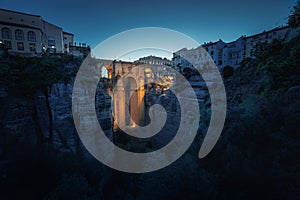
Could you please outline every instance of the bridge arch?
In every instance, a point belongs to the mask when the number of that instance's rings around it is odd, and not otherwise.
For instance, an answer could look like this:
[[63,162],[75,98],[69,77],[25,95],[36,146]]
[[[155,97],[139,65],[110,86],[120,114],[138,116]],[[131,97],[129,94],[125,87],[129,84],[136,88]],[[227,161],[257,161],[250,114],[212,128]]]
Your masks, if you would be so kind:
[[100,67],[101,78],[102,77],[103,78],[111,79],[112,77],[112,66],[110,65],[104,65]]
[[124,80],[125,92],[125,101],[126,103],[125,108],[126,116],[131,116],[131,120],[130,117],[129,117],[125,119],[125,122],[127,126],[136,126],[134,125],[138,123],[138,101],[137,84],[136,79],[132,77],[128,77]]

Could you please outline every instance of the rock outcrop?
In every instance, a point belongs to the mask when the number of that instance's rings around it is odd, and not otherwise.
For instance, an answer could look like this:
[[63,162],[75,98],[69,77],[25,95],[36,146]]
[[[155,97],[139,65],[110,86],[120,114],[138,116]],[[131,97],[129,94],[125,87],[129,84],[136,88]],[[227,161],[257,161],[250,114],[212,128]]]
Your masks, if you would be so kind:
[[[0,143],[0,166],[1,170],[0,185],[7,184],[7,180],[11,180],[12,188],[19,178],[16,174],[11,173],[11,163],[25,169],[29,162],[36,163],[40,170],[46,170],[41,174],[50,181],[56,182],[61,173],[67,173],[75,168],[79,171],[82,171],[93,180],[104,186],[111,175],[111,170],[98,162],[86,151],[78,136],[74,125],[72,113],[72,82],[68,83],[56,83],[44,90],[38,90],[31,96],[26,96],[20,95],[18,91],[10,89],[9,91],[1,87],[0,92],[0,122],[1,126]],[[111,100],[99,83],[98,94],[96,101],[96,107],[98,114],[99,122],[105,125],[106,132],[109,136],[111,127]],[[28,177],[34,176],[32,167],[32,171],[26,171],[23,173],[28,173]],[[32,190],[35,188],[31,187],[27,190]],[[47,171],[52,174],[44,174]],[[82,169],[77,168],[81,165]],[[70,168],[65,171],[64,168]],[[57,175],[50,176],[54,173]]]

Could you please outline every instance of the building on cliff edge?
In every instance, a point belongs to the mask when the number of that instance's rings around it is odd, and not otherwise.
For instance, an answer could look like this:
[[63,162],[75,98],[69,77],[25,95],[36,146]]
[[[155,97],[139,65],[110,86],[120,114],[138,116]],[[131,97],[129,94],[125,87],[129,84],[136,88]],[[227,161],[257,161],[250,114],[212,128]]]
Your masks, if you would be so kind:
[[[56,25],[50,23],[44,20],[41,16],[37,15],[23,13],[4,9],[0,9],[0,47],[7,50],[11,54],[25,55],[29,56],[38,55],[45,53],[72,53],[72,49],[73,50],[79,51],[76,45],[74,45],[74,34],[66,32],[60,27]],[[84,51],[90,48],[87,46],[81,46],[79,49]],[[74,53],[78,56],[78,52]]]
[[189,65],[188,61],[192,62],[196,66],[200,66],[206,61],[210,58],[214,61],[215,65],[221,70],[224,66],[230,66],[235,69],[239,67],[243,59],[253,57],[251,54],[256,44],[265,42],[269,43],[275,40],[288,41],[295,37],[299,34],[299,29],[294,29],[288,26],[281,26],[268,31],[265,31],[254,35],[248,36],[242,36],[236,40],[232,42],[227,43],[221,40],[214,42],[205,43],[197,48],[189,49],[184,48],[174,53],[172,59],[174,67],[181,71],[184,69],[181,69]]

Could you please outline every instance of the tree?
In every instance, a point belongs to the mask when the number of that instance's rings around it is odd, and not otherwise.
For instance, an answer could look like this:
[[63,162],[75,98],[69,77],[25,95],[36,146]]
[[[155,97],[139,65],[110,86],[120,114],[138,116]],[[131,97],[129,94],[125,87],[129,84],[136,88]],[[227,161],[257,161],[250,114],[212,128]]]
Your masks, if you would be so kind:
[[233,67],[232,67],[228,65],[224,67],[222,71],[224,78],[228,78],[232,76],[234,74],[234,70]]
[[300,26],[300,1],[298,0],[298,1],[294,7],[292,13],[289,17],[288,23],[292,28],[296,28]]

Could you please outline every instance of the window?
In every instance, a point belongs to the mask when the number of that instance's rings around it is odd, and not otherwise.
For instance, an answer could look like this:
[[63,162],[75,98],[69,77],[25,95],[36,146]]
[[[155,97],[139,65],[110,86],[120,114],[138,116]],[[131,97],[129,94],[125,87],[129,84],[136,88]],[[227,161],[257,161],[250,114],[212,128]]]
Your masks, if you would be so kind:
[[7,49],[12,49],[11,41],[6,41],[5,39],[4,43],[4,47]]
[[18,29],[15,31],[15,36],[16,40],[20,40],[23,41],[24,39],[24,32],[22,30]]
[[35,43],[30,43],[29,46],[30,51],[36,51],[36,47]]
[[5,39],[12,39],[12,35],[10,29],[8,28],[2,28],[2,38]]
[[211,51],[211,55],[214,55],[214,51]]
[[17,46],[18,50],[23,51],[24,49],[24,43],[22,42],[17,42]]
[[64,44],[64,48],[68,48],[68,44]]
[[52,46],[50,47],[55,46],[55,40],[50,39],[49,41],[48,39],[48,46]]
[[32,31],[30,31],[27,33],[28,37],[28,41],[35,42],[36,42],[36,34]]

